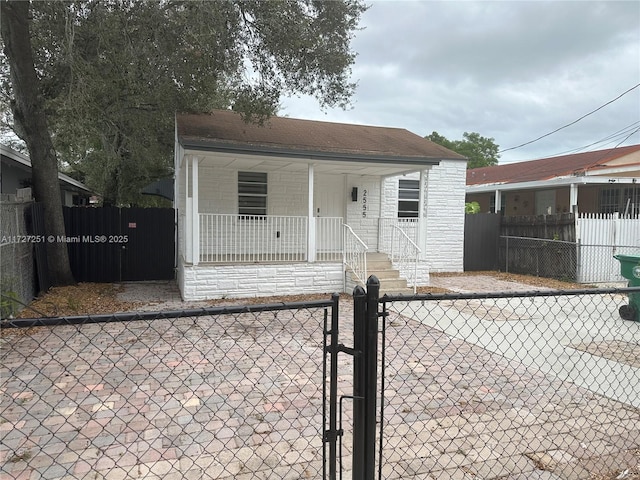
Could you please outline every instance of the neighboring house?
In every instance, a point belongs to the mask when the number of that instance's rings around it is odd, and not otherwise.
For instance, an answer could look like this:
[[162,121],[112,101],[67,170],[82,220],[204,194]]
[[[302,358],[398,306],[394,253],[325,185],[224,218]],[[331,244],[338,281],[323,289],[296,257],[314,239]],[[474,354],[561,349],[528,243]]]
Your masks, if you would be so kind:
[[[463,267],[464,192],[465,158],[404,129],[365,126],[273,117],[262,126],[246,123],[234,112],[223,110],[207,115],[178,115],[176,121],[175,178],[175,204],[178,214],[178,283],[183,296],[187,300],[345,291],[350,292],[356,282],[361,283],[373,269],[371,256],[367,270],[365,252],[395,252],[395,265],[402,276],[412,276],[418,285],[428,284],[429,271],[461,271]],[[401,230],[419,246],[421,253],[417,254]]]
[[467,171],[466,202],[479,202],[482,212],[501,212],[506,216],[554,214],[575,212],[586,213],[601,213],[640,214],[640,144],[609,149],[474,169]]
[[[1,162],[0,171],[0,191],[3,199],[11,198],[8,196],[26,197],[31,197],[30,189],[32,184],[31,173],[32,166],[28,157],[4,145],[0,145]],[[87,187],[80,182],[62,173],[58,173],[58,177],[60,184],[62,200],[62,204],[65,206],[88,205],[91,192]]]

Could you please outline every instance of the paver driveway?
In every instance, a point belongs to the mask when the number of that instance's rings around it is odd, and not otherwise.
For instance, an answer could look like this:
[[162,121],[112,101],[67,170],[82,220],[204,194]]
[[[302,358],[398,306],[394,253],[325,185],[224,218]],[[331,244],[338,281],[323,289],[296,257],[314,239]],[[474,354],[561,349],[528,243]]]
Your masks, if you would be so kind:
[[[7,478],[322,478],[323,384],[322,352],[324,309],[304,309],[297,312],[285,311],[148,321],[37,328],[29,332],[3,331],[1,356],[0,469]],[[414,309],[388,317],[385,353],[385,403],[382,478],[504,478],[524,473],[527,478],[589,478],[590,473],[634,464],[632,450],[640,448],[640,411],[634,406],[604,396],[501,352],[496,352],[477,341],[458,337],[437,322],[432,325]],[[344,478],[350,478],[350,403],[345,400],[343,454]],[[350,298],[341,300],[341,342],[351,346],[352,310]],[[351,395],[352,363],[349,356],[340,356],[339,391]],[[437,306],[453,325],[462,317],[466,325],[473,316],[463,306]],[[472,329],[478,339],[482,321]]]

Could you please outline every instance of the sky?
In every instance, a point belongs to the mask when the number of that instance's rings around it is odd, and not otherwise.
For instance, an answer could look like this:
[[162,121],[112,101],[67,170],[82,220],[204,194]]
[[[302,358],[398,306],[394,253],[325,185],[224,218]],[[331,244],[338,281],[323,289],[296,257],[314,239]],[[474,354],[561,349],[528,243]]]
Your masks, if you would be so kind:
[[[463,139],[463,132],[476,132],[495,141],[502,151],[500,164],[640,143],[640,1],[400,1],[367,1],[370,7],[363,15],[351,47],[357,54],[351,77],[358,85],[350,109],[322,109],[313,97],[292,97],[284,99],[279,114],[295,118],[404,128],[423,137],[435,131],[451,140]],[[521,148],[514,148],[576,121],[585,114],[585,119]]]

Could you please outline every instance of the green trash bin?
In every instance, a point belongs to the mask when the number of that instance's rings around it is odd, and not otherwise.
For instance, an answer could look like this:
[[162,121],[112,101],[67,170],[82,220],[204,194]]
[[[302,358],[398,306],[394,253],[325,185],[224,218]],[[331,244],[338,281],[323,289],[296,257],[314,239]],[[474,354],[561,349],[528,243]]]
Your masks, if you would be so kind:
[[[640,256],[624,255],[613,255],[621,264],[621,273],[623,277],[629,280],[628,285],[630,287],[640,287]],[[629,305],[622,306],[619,310],[620,315],[623,319],[630,320],[640,321],[640,292],[629,293]]]

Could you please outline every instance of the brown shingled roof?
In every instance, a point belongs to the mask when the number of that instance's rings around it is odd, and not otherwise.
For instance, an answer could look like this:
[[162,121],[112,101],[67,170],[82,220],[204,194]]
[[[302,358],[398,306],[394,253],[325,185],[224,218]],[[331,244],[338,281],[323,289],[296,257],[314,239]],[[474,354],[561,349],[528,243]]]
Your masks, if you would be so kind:
[[467,171],[467,185],[491,184],[500,183],[517,183],[546,180],[553,178],[572,175],[589,170],[601,168],[605,166],[607,162],[640,150],[640,145],[633,145],[624,147],[560,156],[535,160],[473,169]]
[[316,152],[342,154],[416,158],[451,159],[465,159],[465,157],[404,129],[304,120],[285,117],[271,117],[263,126],[245,123],[237,113],[227,110],[217,110],[209,114],[181,114],[177,116],[177,133],[182,144],[198,144],[261,147],[309,153]]

